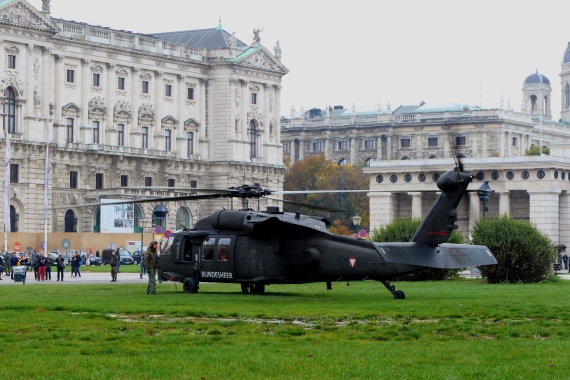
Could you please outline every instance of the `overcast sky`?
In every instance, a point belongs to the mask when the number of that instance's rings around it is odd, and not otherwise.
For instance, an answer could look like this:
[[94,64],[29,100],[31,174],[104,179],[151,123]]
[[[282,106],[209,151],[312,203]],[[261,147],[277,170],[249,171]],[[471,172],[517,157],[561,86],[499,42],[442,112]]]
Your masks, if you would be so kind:
[[[271,51],[278,39],[283,52],[282,61],[291,72],[283,78],[282,113],[288,114],[291,107],[322,108],[326,105],[360,106],[375,106],[379,101],[385,106],[389,100],[393,109],[400,104],[417,104],[423,100],[427,102],[452,102],[480,105],[485,108],[498,108],[501,96],[510,97],[512,108],[520,110],[522,81],[537,69],[551,80],[553,92],[552,112],[556,121],[560,117],[561,97],[560,73],[562,57],[570,39],[570,0],[516,1],[495,0],[463,1],[424,0],[392,1],[293,1],[163,0],[158,1],[112,0],[51,0],[51,14],[55,17],[144,33],[210,28],[215,28],[221,15],[223,28],[249,45],[252,41],[254,28],[263,28],[260,42]],[[41,10],[41,0],[30,0],[31,4]]]

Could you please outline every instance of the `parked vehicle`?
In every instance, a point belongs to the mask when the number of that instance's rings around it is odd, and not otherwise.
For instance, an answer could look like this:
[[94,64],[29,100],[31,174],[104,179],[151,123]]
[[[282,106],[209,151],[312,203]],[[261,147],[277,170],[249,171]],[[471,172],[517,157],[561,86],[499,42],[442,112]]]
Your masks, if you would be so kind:
[[125,250],[121,250],[119,254],[121,264],[132,265],[134,264],[134,262],[133,258],[130,253]]
[[141,259],[141,252],[137,250],[131,255],[134,261],[134,264],[137,265],[140,263]]
[[102,258],[100,257],[92,256],[90,257],[91,265],[99,266],[102,265]]
[[107,265],[110,264],[111,257],[114,250],[110,249],[107,249],[103,250],[101,255],[102,263],[103,265]]

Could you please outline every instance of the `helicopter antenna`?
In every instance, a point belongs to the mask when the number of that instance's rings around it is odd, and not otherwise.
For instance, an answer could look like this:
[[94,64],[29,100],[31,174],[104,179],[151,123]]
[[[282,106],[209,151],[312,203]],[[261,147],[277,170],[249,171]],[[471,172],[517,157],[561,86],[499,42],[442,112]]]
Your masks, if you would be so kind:
[[448,139],[450,144],[450,148],[452,155],[454,158],[455,168],[458,176],[458,180],[460,180],[461,179],[460,172],[463,171],[463,166],[460,161],[460,159],[456,153],[453,147],[454,146],[452,142],[452,136],[448,134]]

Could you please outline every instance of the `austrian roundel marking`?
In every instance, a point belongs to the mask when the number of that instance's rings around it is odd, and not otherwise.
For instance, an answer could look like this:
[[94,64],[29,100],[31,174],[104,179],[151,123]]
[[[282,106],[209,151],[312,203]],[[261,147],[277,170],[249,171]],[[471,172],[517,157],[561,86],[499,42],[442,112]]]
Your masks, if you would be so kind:
[[349,258],[349,266],[353,268],[356,266],[357,261],[355,257],[353,256]]

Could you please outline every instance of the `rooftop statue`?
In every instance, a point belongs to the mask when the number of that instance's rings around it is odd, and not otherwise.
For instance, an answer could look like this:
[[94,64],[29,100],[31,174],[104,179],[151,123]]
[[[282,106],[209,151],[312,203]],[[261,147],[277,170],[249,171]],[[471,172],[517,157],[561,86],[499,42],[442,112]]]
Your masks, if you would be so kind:
[[256,30],[256,29],[253,30],[254,36],[253,42],[252,44],[253,46],[260,45],[260,31],[261,33],[263,31],[263,27],[261,30],[259,29]]
[[282,55],[282,51],[279,44],[279,40],[278,42],[277,40],[276,45],[274,48],[274,54],[277,59],[281,59]]

